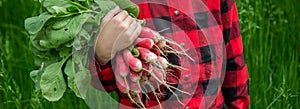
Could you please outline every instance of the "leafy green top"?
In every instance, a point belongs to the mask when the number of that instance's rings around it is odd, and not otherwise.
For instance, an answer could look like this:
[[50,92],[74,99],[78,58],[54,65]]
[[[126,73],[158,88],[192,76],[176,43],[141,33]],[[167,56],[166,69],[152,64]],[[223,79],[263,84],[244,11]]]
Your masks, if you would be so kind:
[[[94,45],[94,40],[98,33],[101,19],[108,11],[116,6],[116,5],[112,0],[41,0],[39,1],[43,8],[44,11],[39,15],[25,19],[25,29],[29,32],[31,44],[33,46],[35,57],[35,65],[40,68],[29,73],[36,84],[36,87],[42,91],[42,95],[49,101],[58,101],[63,95],[68,86],[78,97],[85,98],[90,79],[89,71],[87,68],[88,62],[88,58],[87,54],[89,49]],[[65,81],[63,72],[67,77]]]

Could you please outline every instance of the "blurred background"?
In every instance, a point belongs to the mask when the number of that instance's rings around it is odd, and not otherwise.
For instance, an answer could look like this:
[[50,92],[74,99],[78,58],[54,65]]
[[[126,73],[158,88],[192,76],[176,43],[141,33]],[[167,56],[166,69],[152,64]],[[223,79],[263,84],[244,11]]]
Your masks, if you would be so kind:
[[[299,95],[300,63],[300,24],[299,19],[300,9],[297,5],[299,1],[295,0],[236,0],[239,13],[241,31],[243,38],[245,57],[249,70],[250,80],[251,108],[256,109],[268,108],[281,109],[295,109],[300,108]],[[34,84],[30,77],[29,72],[37,67],[34,66],[33,54],[29,46],[29,36],[24,27],[24,21],[26,17],[34,16],[38,14],[39,5],[33,0],[0,0],[0,59],[0,109],[28,109],[36,108],[40,109],[47,108],[73,108],[80,109],[88,107],[82,99],[77,98],[73,92],[67,91],[62,99],[57,102],[49,102],[40,96],[39,92],[35,90]]]

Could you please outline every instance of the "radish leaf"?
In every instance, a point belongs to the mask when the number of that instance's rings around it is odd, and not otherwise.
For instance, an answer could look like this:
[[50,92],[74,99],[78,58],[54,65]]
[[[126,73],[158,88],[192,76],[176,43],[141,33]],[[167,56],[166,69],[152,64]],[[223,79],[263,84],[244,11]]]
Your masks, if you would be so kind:
[[[69,9],[73,7],[73,8],[75,7],[72,3],[71,5],[71,1],[63,0],[44,0],[43,5],[50,13],[55,14],[61,15],[64,14],[68,14],[70,10],[67,9]],[[74,11],[73,9],[72,11]]]
[[66,89],[66,84],[64,80],[61,68],[62,68],[64,61],[63,59],[63,61],[52,64],[46,67],[45,71],[44,72],[41,77],[40,84],[41,89],[42,93],[43,96],[49,101],[58,101],[63,95]]
[[35,34],[41,30],[44,25],[49,19],[53,17],[53,15],[51,15],[47,12],[45,12],[43,13],[38,16],[27,18],[25,21],[25,29],[31,34]]
[[71,21],[71,17],[69,17],[65,18],[57,19],[56,22],[53,23],[52,28],[53,29],[60,29],[64,27]]
[[89,72],[89,70],[84,68],[82,68],[81,71],[77,72],[75,75],[75,79],[76,85],[80,93],[82,98],[85,98],[86,96],[87,91],[89,86],[90,86],[91,78]]
[[80,14],[82,15],[74,16],[68,24],[63,28],[58,30],[54,30],[51,28],[47,28],[45,34],[47,35],[45,39],[41,40],[39,42],[42,47],[49,48],[56,48],[60,45],[65,43],[73,39],[79,33],[82,28],[82,26],[84,23],[90,16],[89,14]]
[[64,70],[65,74],[69,77],[67,77],[68,81],[68,87],[74,92],[76,96],[82,98],[81,94],[80,94],[77,86],[75,82],[75,78],[74,74],[75,76],[74,66],[71,59],[67,62],[65,69]]

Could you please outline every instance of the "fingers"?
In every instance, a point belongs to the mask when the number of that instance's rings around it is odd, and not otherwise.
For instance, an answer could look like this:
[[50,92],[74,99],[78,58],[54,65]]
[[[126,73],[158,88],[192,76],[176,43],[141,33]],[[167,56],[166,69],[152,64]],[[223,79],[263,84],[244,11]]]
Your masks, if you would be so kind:
[[117,5],[115,8],[111,10],[103,17],[102,22],[105,23],[107,22],[120,12],[120,9]]
[[134,20],[131,24],[128,29],[125,33],[126,34],[128,34],[131,41],[132,39],[133,41],[137,38],[140,33],[141,27],[141,25]]
[[126,11],[121,11],[121,12],[117,14],[117,15],[112,18],[112,21],[116,24],[122,23],[129,15],[128,14]]
[[135,39],[140,35],[142,27],[139,23],[136,23],[137,25],[134,32],[132,33],[132,37]]
[[136,20],[130,16],[126,16],[128,17],[124,20],[124,23],[123,21],[121,25],[120,26],[120,27],[122,30],[126,30],[130,28],[130,25]]

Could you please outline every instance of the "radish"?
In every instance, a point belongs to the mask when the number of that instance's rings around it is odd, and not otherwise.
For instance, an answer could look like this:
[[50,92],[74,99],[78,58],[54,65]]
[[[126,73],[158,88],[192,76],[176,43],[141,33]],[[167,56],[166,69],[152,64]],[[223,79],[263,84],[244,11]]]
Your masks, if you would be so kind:
[[136,104],[136,103],[132,98],[130,94],[130,89],[129,85],[127,81],[127,77],[130,71],[127,65],[126,65],[122,56],[120,53],[117,53],[116,58],[116,60],[115,58],[117,64],[115,64],[114,69],[115,76],[116,82],[116,84],[119,90],[123,93],[127,94],[131,101],[132,102]]
[[155,61],[156,61],[157,57],[157,55],[156,55],[149,50],[145,48],[141,47],[137,47],[136,50],[137,48],[140,53],[140,57],[144,60],[147,62],[145,63],[151,63]]
[[[168,62],[168,60],[164,57],[168,56],[164,53],[172,53],[176,55],[183,55],[188,57],[192,59],[177,43],[171,40],[167,39],[162,36],[157,32],[146,27],[143,27],[139,37],[135,40],[134,45],[130,46],[129,48],[122,51],[117,55],[116,60],[117,66],[122,68],[117,68],[120,75],[115,79],[120,79],[120,83],[116,83],[121,92],[127,93],[127,94],[131,101],[141,108],[145,108],[140,95],[141,93],[145,93],[146,97],[149,99],[148,95],[144,92],[148,90],[145,86],[146,85],[150,87],[149,91],[152,91],[156,98],[156,99],[162,109],[162,107],[160,102],[161,101],[157,98],[163,94],[160,89],[161,84],[168,89],[177,99],[178,102],[183,105],[178,96],[174,91],[178,91],[182,93],[190,95],[189,93],[181,90],[171,85],[167,81],[167,74],[172,74],[168,68],[172,68],[185,69],[180,66],[174,65]],[[167,44],[171,44],[181,48],[181,52],[173,48]],[[130,79],[130,87],[127,83],[127,78]],[[126,73],[121,72],[120,69],[126,70]],[[157,87],[159,92],[158,94],[156,91]],[[132,53],[132,51],[136,56],[135,58]],[[122,57],[118,56],[122,53]],[[133,96],[136,98],[132,99],[132,97]],[[123,61],[120,62],[121,59],[123,59]],[[118,65],[122,63],[124,65]],[[127,69],[123,68],[127,66]],[[129,67],[128,69],[127,64]]]
[[158,42],[159,40],[157,36],[159,35],[159,33],[147,27],[142,27],[141,32],[139,36],[139,37],[144,38],[149,38],[153,40],[154,42]]
[[152,39],[148,38],[137,38],[134,43],[137,47],[143,47],[149,49],[153,47],[154,43],[154,41]]
[[157,68],[155,68],[154,67],[153,72],[157,78],[158,79],[162,81],[165,81],[164,78],[162,71],[161,73],[160,70]]
[[138,82],[141,78],[141,75],[137,72],[131,70],[129,76],[130,74],[130,80],[134,82]]
[[[173,93],[173,94],[177,99],[177,100],[180,104],[184,105],[180,100],[178,96],[172,89],[174,89],[183,93],[190,95],[188,92],[180,91],[182,90],[178,89],[175,87],[167,84],[163,77],[163,73],[161,72],[160,71],[158,68],[154,68],[153,73],[150,73],[153,75],[151,76],[155,78],[149,80],[151,80],[151,81],[157,83],[155,84],[159,84],[159,83],[163,85],[172,93]],[[155,81],[156,79],[156,82]]]
[[153,40],[155,42],[156,46],[157,46],[162,49],[162,48],[171,49],[174,53],[178,53],[179,51],[174,49],[168,45],[167,44],[175,45],[175,46],[180,48],[180,50],[184,56],[187,56],[190,60],[195,61],[194,59],[187,54],[185,49],[179,44],[172,40],[166,38],[162,36],[157,32],[147,27],[142,27],[141,33],[140,33],[139,37],[142,38],[149,38]]
[[[134,71],[137,72],[141,71],[142,67],[142,64],[140,60],[134,57],[130,51],[126,49],[123,51],[123,57],[125,61],[126,64],[130,66],[129,67]],[[119,64],[121,63],[116,63]]]
[[167,42],[165,40],[161,40],[157,42],[156,45],[160,48],[162,49],[168,47]]
[[152,48],[152,49],[149,50],[158,56],[161,55],[161,50],[160,50],[156,48]]
[[[153,86],[152,87],[159,90],[157,91],[160,93],[162,93],[161,89],[160,91],[160,86],[161,84],[157,81],[155,81],[157,80],[153,78],[149,78],[149,82],[153,85],[157,85],[155,86],[157,87]],[[149,84],[148,83],[148,85],[149,85]]]
[[115,75],[116,83],[117,86],[120,91],[120,92],[125,93],[129,93],[129,91],[130,89],[126,83],[125,79],[120,75],[118,74]]
[[122,77],[126,78],[130,71],[128,67],[125,63],[125,61],[120,53],[117,53],[116,57],[116,61],[117,65],[116,63],[117,68],[115,69],[115,73],[122,76]]
[[[139,90],[143,93],[145,93],[140,86],[142,85],[140,84],[142,73],[139,73],[131,70],[130,77],[130,78],[132,82],[130,83],[138,84],[137,87],[138,89],[139,87],[138,91]],[[145,96],[148,98],[149,98],[147,95]]]
[[168,68],[169,64],[169,63],[164,57],[158,56],[157,60],[158,58],[158,61],[164,69]]
[[162,67],[163,68],[165,69],[169,67],[180,69],[185,70],[189,70],[185,68],[180,66],[174,65],[168,62],[166,58],[160,56],[159,55],[157,59],[159,63]]
[[[168,85],[164,79],[165,79],[165,77],[164,77],[162,72],[160,72],[160,69],[156,67],[154,69],[153,67],[153,72],[151,72],[147,71],[151,74],[151,78],[152,77],[161,84],[165,86],[166,88],[171,89],[169,88],[176,89],[178,91],[179,91],[186,94],[191,95],[189,93],[178,89],[173,86]],[[163,79],[161,78],[162,76],[163,78]],[[159,70],[154,70],[157,69]]]

